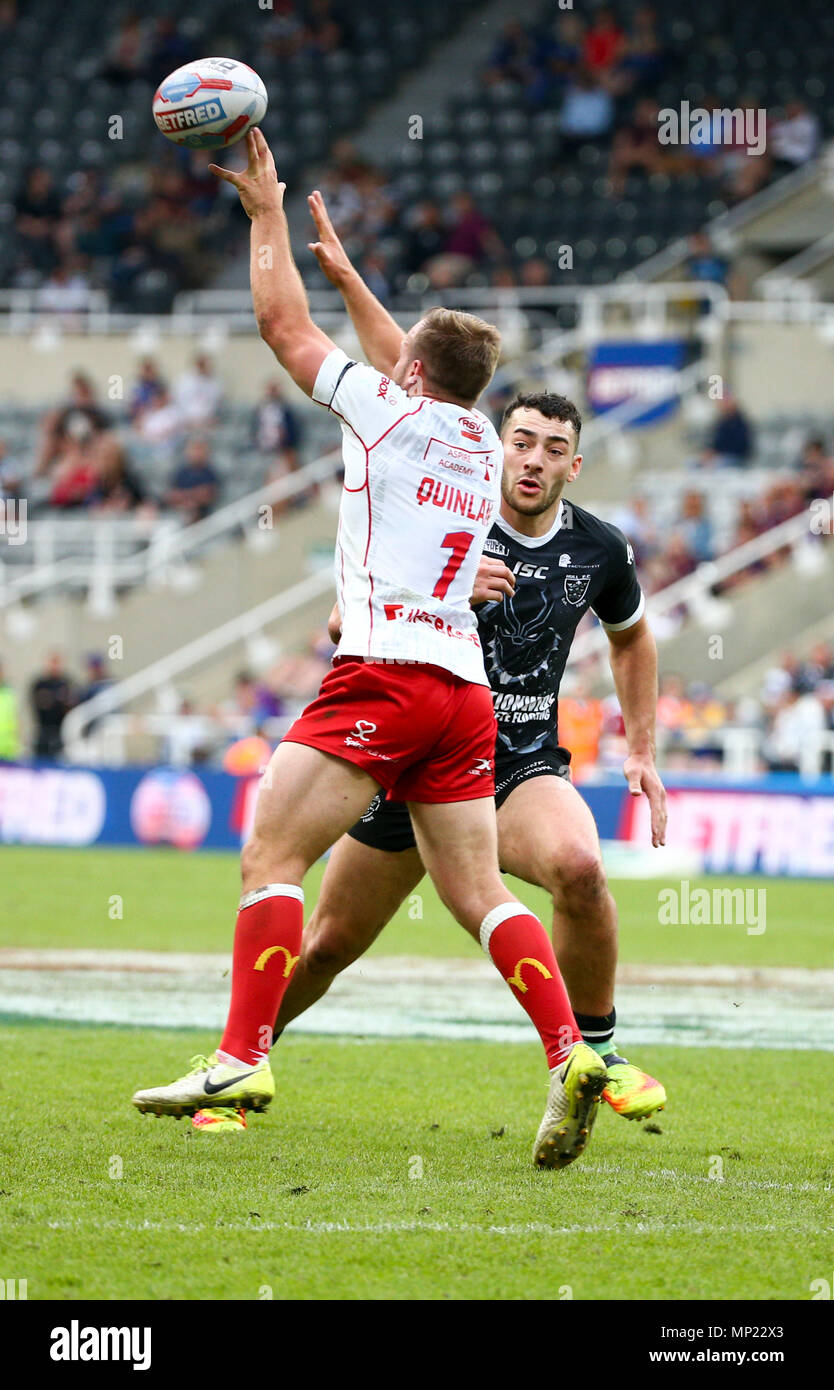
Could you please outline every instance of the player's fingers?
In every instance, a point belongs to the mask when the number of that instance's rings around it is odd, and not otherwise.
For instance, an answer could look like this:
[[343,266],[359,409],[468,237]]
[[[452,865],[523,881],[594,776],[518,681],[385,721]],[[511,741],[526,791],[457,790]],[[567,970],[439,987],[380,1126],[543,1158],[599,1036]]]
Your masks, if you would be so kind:
[[665,791],[660,785],[651,787],[648,793],[650,802],[651,814],[652,842],[654,847],[659,847],[665,843],[665,834],[667,819]]
[[320,239],[324,239],[327,232],[327,224],[326,220],[323,216],[319,206],[311,195],[308,201],[311,213],[317,233]]
[[212,163],[208,167],[208,171],[213,174],[230,183],[238,189],[241,185],[241,176],[234,171],[225,169]]
[[322,196],[318,190],[314,190],[309,199],[311,211],[320,238],[335,238],[335,233]]
[[480,567],[483,573],[492,578],[506,580],[514,589],[515,585],[515,577],[513,573],[504,562],[487,556],[482,556],[480,563]]
[[250,176],[255,176],[259,171],[260,152],[256,139],[256,130],[249,130],[245,136],[246,141],[248,161],[248,166],[247,171]]

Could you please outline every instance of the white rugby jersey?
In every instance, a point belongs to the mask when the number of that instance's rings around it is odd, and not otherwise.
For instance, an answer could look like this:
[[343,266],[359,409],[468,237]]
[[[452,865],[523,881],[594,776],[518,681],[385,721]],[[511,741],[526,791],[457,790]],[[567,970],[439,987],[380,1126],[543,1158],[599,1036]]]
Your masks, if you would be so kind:
[[493,425],[481,412],[428,397],[410,397],[387,377],[335,349],[323,360],[312,396],[338,416],[342,424],[345,473],[335,557],[336,584],[343,631],[337,654],[429,662],[477,684],[487,685],[476,619],[469,603],[484,542],[498,508],[503,450]]

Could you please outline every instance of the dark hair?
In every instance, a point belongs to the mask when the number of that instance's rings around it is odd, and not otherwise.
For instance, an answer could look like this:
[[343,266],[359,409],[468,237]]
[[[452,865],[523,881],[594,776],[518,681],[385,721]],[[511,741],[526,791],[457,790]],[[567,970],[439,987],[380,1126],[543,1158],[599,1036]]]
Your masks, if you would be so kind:
[[500,333],[496,327],[469,313],[436,306],[425,314],[414,337],[411,350],[414,357],[422,359],[429,382],[460,401],[474,404],[494,376],[500,353]]
[[507,405],[503,414],[500,431],[502,433],[512,414],[520,408],[536,410],[547,418],[568,422],[573,425],[578,444],[582,423],[581,415],[576,405],[569,399],[559,394],[548,392],[535,392],[529,393],[519,392]]

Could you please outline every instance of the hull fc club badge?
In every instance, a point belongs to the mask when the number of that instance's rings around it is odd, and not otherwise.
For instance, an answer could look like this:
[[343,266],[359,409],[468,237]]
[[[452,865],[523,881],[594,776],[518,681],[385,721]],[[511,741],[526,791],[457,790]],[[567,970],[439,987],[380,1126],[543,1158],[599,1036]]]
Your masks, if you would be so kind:
[[581,604],[587,593],[591,578],[590,574],[576,575],[570,574],[565,576],[564,589],[564,596],[568,603],[577,606]]

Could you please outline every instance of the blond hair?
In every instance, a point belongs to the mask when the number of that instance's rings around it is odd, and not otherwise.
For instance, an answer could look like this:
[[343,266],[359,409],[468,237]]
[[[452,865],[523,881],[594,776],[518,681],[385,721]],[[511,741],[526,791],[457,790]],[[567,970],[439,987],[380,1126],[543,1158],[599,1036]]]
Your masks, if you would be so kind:
[[492,379],[498,363],[501,343],[499,329],[473,314],[436,306],[429,311],[420,322],[412,343],[413,358],[423,361],[427,380],[446,394],[467,404],[474,404]]

